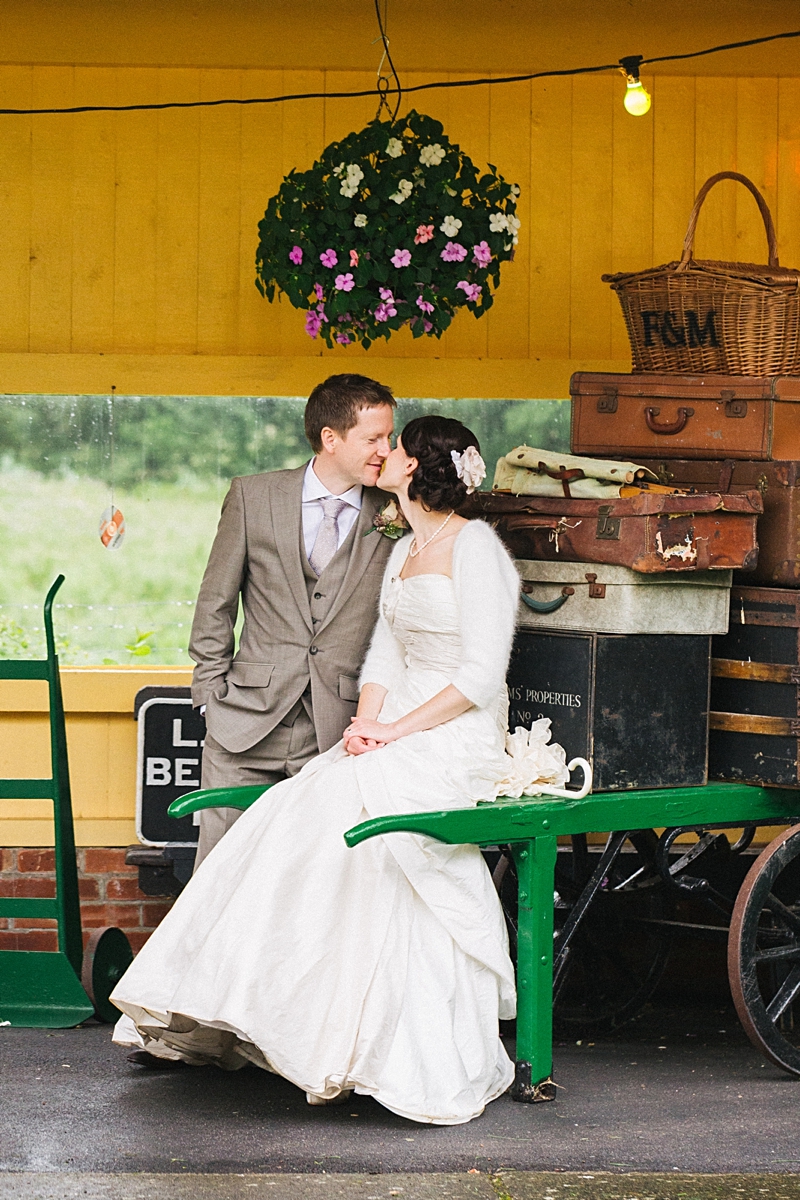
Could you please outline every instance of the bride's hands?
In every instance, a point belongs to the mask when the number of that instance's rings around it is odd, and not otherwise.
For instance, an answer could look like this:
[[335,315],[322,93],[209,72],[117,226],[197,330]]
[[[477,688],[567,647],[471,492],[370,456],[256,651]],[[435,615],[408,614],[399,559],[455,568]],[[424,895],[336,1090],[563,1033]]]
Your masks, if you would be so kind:
[[344,735],[343,739],[344,743],[344,747],[347,753],[354,756],[366,753],[380,748],[382,744],[374,740],[361,738],[362,737]]
[[383,724],[376,720],[357,716],[351,722],[344,732],[345,747],[348,753],[362,753],[379,748],[397,738],[398,734],[392,724]]

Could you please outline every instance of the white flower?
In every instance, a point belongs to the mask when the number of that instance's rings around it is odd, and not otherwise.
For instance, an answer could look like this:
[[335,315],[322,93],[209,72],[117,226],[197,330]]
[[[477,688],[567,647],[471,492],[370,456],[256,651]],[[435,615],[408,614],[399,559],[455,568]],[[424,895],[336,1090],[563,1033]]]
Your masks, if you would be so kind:
[[491,214],[489,220],[490,231],[494,233],[502,232],[508,229],[508,219],[503,213],[498,211]]
[[390,195],[389,199],[393,200],[396,204],[401,204],[412,194],[414,185],[412,181],[401,179],[398,185],[398,191]]
[[390,157],[395,158],[399,157],[403,152],[403,145],[400,139],[392,137],[390,138],[386,148],[386,152]]
[[518,185],[514,184],[511,187],[511,194],[516,197],[520,195],[520,189]]
[[523,795],[536,795],[536,783],[547,784],[558,787],[562,786],[570,779],[566,766],[566,755],[563,747],[557,744],[548,745],[551,735],[549,718],[541,718],[533,723],[530,732],[520,726],[506,736],[507,769],[505,778],[497,785],[499,795],[517,798]]
[[477,449],[470,444],[462,454],[455,450],[451,451],[451,457],[455,467],[458,478],[466,484],[468,494],[473,493],[486,476],[486,470],[485,463]]
[[445,152],[440,144],[436,143],[422,148],[420,152],[420,161],[425,167],[437,166],[441,163],[445,156]]
[[351,198],[356,195],[360,183],[364,176],[362,169],[356,164],[349,164],[346,169],[346,177],[343,181],[340,187],[340,193],[346,197]]
[[462,221],[456,218],[452,215],[446,215],[439,229],[449,238],[455,237],[462,226]]
[[507,216],[507,223],[508,231],[513,234],[512,239],[512,245],[518,245],[518,238],[517,234],[521,224],[521,221],[514,215]]
[[452,197],[459,195],[457,191],[447,186],[445,189],[446,193]]
[[353,222],[355,227],[362,228],[367,225],[368,221],[367,215],[363,213],[358,213],[355,217]]
[[333,176],[340,177],[345,168],[345,163],[343,162],[333,169]]

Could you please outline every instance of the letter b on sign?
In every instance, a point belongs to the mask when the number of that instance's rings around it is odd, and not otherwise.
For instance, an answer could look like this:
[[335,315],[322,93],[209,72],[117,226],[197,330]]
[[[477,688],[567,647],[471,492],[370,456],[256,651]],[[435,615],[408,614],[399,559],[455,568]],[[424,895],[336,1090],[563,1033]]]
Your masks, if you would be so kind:
[[146,761],[146,784],[149,786],[164,786],[172,783],[171,774],[171,763],[170,759],[162,757],[148,757]]

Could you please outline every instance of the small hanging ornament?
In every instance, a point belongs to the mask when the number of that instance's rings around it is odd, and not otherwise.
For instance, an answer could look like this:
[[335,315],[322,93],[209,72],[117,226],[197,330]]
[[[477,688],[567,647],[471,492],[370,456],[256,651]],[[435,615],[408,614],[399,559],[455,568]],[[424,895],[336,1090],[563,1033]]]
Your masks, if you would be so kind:
[[105,548],[109,550],[118,549],[124,539],[125,531],[125,520],[121,511],[112,505],[106,508],[102,514],[99,526],[99,533],[100,539]]

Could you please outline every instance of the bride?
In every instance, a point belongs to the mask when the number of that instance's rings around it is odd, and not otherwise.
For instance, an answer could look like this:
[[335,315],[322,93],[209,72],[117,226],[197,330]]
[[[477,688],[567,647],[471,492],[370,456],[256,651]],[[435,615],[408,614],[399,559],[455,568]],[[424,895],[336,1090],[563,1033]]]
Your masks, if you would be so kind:
[[510,763],[504,751],[507,713],[505,677],[515,623],[519,582],[514,565],[488,524],[465,520],[455,512],[485,472],[475,436],[457,420],[431,416],[410,421],[385,463],[379,486],[396,496],[413,533],[395,544],[383,581],[378,621],[363,668],[358,712],[338,745],[310,762],[298,775],[274,786],[249,808],[211,853],[117,986],[111,998],[124,1014],[115,1031],[115,1042],[146,1047],[151,1054],[234,1070],[252,1062],[297,1084],[313,1105],[344,1099],[354,1089],[413,1121],[455,1125],[471,1120],[510,1086],[514,1071],[499,1036],[497,1020],[515,1015],[515,988],[503,914],[479,848],[447,845],[419,835],[396,833],[347,849],[342,834],[365,819],[396,813],[460,807],[495,798]]

